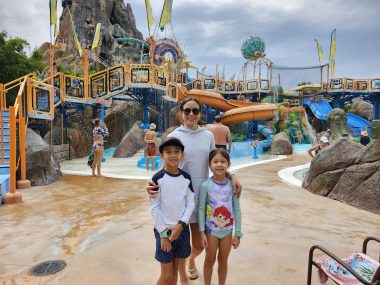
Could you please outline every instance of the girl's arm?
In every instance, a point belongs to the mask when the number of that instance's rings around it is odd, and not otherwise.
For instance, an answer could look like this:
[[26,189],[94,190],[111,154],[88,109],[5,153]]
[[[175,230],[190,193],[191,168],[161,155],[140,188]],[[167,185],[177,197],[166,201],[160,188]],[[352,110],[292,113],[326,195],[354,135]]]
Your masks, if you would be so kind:
[[206,210],[207,199],[208,183],[206,182],[204,182],[201,187],[199,198],[198,213],[198,221],[199,231],[204,232],[205,230]]
[[239,198],[235,195],[233,195],[232,204],[233,204],[233,208],[235,223],[235,236],[240,237],[241,237],[242,233],[241,228],[241,219],[242,221],[241,214],[240,203]]

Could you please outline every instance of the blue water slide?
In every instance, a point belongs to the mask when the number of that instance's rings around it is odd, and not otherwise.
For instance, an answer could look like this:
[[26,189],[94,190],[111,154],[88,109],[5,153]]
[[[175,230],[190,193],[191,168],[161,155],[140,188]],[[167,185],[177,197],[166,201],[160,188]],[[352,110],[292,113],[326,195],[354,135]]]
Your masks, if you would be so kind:
[[318,102],[312,102],[309,100],[304,99],[303,102],[303,104],[309,106],[309,107],[317,119],[322,120],[327,120],[327,117],[330,112],[332,109],[332,108],[329,103],[322,99],[319,99]]
[[367,130],[369,135],[370,135],[370,129],[371,125],[369,121],[366,120],[361,117],[354,114],[348,113],[346,114],[347,120],[347,125],[352,134],[356,137],[360,136],[360,132],[364,130]]
[[273,131],[266,127],[260,124],[259,124],[257,128],[259,133],[261,133],[266,139],[260,142],[260,146],[264,148],[268,148],[271,147],[273,134]]

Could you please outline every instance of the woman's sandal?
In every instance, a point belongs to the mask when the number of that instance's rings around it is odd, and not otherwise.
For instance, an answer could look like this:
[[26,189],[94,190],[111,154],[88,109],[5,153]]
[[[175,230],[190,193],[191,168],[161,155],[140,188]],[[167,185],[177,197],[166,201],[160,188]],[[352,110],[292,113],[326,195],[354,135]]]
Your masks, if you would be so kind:
[[199,274],[196,268],[191,269],[189,268],[188,267],[188,271],[190,275],[189,274],[188,279],[192,280],[196,280],[199,276]]

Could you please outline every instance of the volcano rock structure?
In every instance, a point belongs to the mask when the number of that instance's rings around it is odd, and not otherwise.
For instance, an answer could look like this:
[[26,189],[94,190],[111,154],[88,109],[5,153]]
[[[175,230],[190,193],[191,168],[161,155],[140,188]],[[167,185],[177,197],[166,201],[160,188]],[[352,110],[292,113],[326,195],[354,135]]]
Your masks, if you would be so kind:
[[76,0],[72,1],[62,1],[63,11],[60,20],[60,32],[58,42],[63,42],[67,45],[65,51],[56,51],[56,58],[60,58],[58,64],[65,66],[74,61],[74,55],[78,56],[78,52],[74,43],[72,18],[75,30],[82,47],[90,47],[94,38],[95,28],[97,23],[101,23],[101,29],[99,45],[94,52],[104,58],[108,64],[113,65],[126,62],[131,59],[134,62],[139,62],[142,50],[141,44],[131,43],[120,44],[115,40],[118,38],[130,38],[143,39],[143,34],[136,29],[136,22],[130,4],[125,5],[123,0],[89,0],[83,1]]

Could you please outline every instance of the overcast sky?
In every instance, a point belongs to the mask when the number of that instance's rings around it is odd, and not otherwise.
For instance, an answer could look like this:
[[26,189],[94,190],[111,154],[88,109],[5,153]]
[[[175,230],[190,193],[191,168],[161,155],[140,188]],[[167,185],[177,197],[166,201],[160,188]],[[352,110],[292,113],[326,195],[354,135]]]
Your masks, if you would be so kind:
[[[316,45],[313,39],[319,39],[324,53],[324,61],[328,61],[331,30],[337,28],[336,77],[380,78],[380,1],[374,0],[251,0],[173,0],[173,11],[172,24],[176,38],[192,62],[200,67],[207,66],[206,73],[214,73],[216,64],[221,68],[225,65],[226,75],[238,74],[244,62],[240,49],[242,41],[251,35],[258,35],[265,40],[267,57],[277,65],[286,66],[309,66],[318,64]],[[0,30],[5,30],[13,37],[18,36],[27,39],[33,48],[49,40],[49,11],[48,0],[0,0]],[[138,29],[147,37],[147,29],[144,0],[129,0],[135,15]],[[151,0],[154,15],[159,19],[163,0]]]

